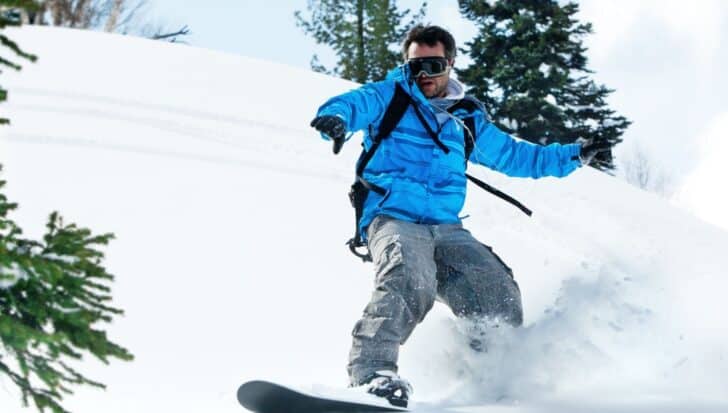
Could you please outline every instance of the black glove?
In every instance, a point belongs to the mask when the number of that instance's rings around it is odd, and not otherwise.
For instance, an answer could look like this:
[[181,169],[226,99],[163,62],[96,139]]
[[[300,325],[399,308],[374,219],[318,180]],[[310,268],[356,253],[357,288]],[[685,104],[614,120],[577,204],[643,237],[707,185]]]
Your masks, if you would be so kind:
[[346,130],[346,126],[344,122],[340,117],[333,115],[326,115],[322,116],[318,116],[311,121],[310,125],[320,132],[326,135],[334,141],[333,148],[334,154],[338,154],[345,141]]
[[601,141],[593,142],[593,140],[588,140],[582,139],[582,145],[580,151],[579,158],[583,166],[584,165],[588,165],[597,154],[611,150],[612,145],[607,141]]

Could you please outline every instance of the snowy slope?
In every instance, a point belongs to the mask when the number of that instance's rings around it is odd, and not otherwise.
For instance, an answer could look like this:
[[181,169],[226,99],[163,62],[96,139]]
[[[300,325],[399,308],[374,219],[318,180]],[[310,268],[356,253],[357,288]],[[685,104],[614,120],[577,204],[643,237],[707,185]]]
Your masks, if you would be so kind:
[[[11,97],[0,109],[14,124],[0,130],[0,158],[8,196],[22,206],[14,215],[29,236],[39,236],[49,212],[59,210],[69,220],[118,237],[108,248],[108,267],[118,277],[114,285],[115,304],[127,312],[110,327],[111,337],[131,349],[137,359],[131,363],[85,363],[83,371],[109,386],[108,390],[81,389],[65,403],[73,412],[240,412],[234,389],[247,378],[267,378],[303,386],[344,387],[349,333],[370,295],[372,269],[354,259],[343,244],[353,230],[353,214],[346,197],[359,147],[351,142],[337,158],[307,125],[319,104],[330,96],[356,86],[352,83],[281,65],[184,46],[91,32],[34,27],[11,32],[14,39],[41,59],[18,74],[4,71],[2,80]],[[728,401],[728,334],[725,301],[728,233],[707,225],[656,197],[592,170],[580,170],[566,179],[521,180],[508,178],[479,167],[472,172],[515,196],[535,211],[532,218],[473,187],[469,194],[466,225],[513,268],[523,293],[526,321],[523,329],[493,331],[490,353],[476,357],[465,350],[450,312],[439,303],[402,350],[401,373],[413,382],[420,411],[502,412],[569,411],[727,411]],[[22,411],[10,382],[0,379],[0,412]]]

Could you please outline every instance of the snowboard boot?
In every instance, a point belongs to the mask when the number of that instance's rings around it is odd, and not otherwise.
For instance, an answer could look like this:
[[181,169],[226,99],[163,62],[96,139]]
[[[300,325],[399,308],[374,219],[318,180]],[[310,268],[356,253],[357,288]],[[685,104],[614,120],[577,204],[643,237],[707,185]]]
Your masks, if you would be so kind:
[[406,408],[408,403],[409,396],[413,393],[413,389],[411,385],[407,380],[403,379],[392,371],[386,370],[383,370],[373,373],[363,380],[360,384],[368,393],[387,399],[394,406]]

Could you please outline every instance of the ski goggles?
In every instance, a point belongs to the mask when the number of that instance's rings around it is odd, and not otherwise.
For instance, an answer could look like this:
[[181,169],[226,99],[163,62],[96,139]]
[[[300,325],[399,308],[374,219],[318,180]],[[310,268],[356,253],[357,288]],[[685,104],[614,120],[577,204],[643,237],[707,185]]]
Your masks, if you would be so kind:
[[416,78],[423,74],[428,77],[435,77],[443,75],[447,72],[448,66],[448,60],[443,57],[423,57],[421,58],[416,58],[408,59],[407,63],[409,66],[412,78]]

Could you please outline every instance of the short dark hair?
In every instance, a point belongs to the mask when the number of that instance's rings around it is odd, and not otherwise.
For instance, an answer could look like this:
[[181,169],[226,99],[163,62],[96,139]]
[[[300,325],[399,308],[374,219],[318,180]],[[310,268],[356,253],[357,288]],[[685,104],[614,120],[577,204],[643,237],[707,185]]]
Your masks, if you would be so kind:
[[426,25],[419,24],[414,27],[408,32],[403,44],[403,56],[406,61],[408,57],[408,49],[412,43],[424,43],[433,48],[439,42],[443,44],[445,51],[445,57],[449,60],[455,59],[456,51],[456,45],[453,36],[446,30],[441,27],[434,25]]

